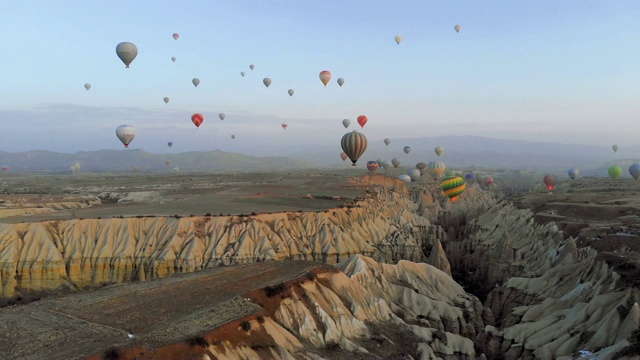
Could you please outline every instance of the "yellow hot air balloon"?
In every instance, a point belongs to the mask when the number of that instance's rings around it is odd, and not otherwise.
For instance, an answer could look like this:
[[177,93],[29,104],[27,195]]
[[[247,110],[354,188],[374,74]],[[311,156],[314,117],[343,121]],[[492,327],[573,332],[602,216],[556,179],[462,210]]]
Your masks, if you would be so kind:
[[440,185],[443,191],[449,198],[451,202],[455,202],[465,190],[466,186],[464,180],[460,177],[457,176],[448,177],[443,179]]
[[402,39],[402,36],[398,35],[396,36],[395,37],[395,42],[399,45],[402,41],[403,37]]

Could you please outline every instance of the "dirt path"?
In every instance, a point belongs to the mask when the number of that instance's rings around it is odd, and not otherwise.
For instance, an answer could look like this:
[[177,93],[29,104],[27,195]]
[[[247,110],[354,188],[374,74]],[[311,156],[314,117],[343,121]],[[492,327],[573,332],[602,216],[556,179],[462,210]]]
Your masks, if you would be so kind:
[[[156,346],[180,341],[191,336],[197,335],[240,317],[256,312],[261,308],[242,297],[250,290],[276,284],[301,276],[314,267],[327,265],[303,261],[284,261],[251,264],[217,268],[140,283],[116,285],[93,291],[50,298],[24,306],[16,306],[0,309],[0,352],[2,359],[77,359],[106,349],[112,346]],[[128,333],[134,334],[134,338],[129,340]]]

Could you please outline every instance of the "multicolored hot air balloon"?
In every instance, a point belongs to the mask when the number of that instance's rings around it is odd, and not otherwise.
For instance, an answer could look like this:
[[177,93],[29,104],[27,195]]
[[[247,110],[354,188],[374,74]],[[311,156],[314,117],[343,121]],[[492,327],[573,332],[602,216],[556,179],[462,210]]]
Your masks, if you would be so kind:
[[136,130],[133,126],[124,124],[126,125],[121,125],[116,128],[116,135],[118,139],[122,142],[126,149],[129,145],[136,135]]
[[545,184],[549,191],[552,191],[557,181],[557,180],[556,176],[552,175],[548,174],[550,175],[545,175],[543,179],[544,184]]
[[568,175],[572,180],[579,176],[579,170],[575,168],[572,168],[568,170]]
[[343,78],[338,78],[337,81],[338,85],[341,87],[344,85],[345,81]]
[[400,160],[397,158],[393,158],[391,162],[394,167],[394,168],[398,168],[401,164],[401,160]]
[[179,38],[179,34],[177,33],[173,33],[173,36],[174,40],[178,40]]
[[608,173],[612,179],[617,179],[622,174],[622,170],[620,166],[616,165],[615,165],[608,168]]
[[163,100],[166,104],[167,103],[170,101],[169,97],[164,97]]
[[346,155],[343,151],[340,155],[340,158],[344,161],[348,158],[347,153]]
[[263,84],[268,88],[271,84],[272,82],[270,78],[264,78],[263,80]]
[[92,85],[89,83],[85,83],[84,86],[87,91],[91,89]]
[[441,146],[436,146],[434,149],[434,151],[438,157],[444,152],[444,148]]
[[136,57],[138,53],[138,50],[134,43],[126,42],[120,42],[116,47],[116,51],[117,55],[124,64],[128,68],[131,63]]
[[411,147],[409,146],[405,146],[403,149],[403,151],[407,154],[409,154],[411,151]]
[[403,37],[402,39],[402,36],[398,35],[396,36],[395,37],[395,42],[399,45],[402,41]]
[[350,121],[349,119],[344,119],[342,122],[343,126],[346,128],[348,128],[349,127],[351,122]]
[[225,113],[220,113],[219,116],[220,120],[223,121],[226,117]]
[[358,123],[361,127],[362,128],[364,127],[368,120],[367,116],[363,115],[361,115],[357,117],[357,121]]
[[344,134],[341,140],[341,147],[345,154],[349,157],[352,162],[352,166],[356,166],[356,162],[365,151],[366,151],[368,142],[365,135],[353,130],[354,131]]
[[368,161],[366,165],[367,166],[367,170],[371,172],[375,172],[379,167],[380,166],[377,161]]
[[617,144],[613,144],[615,145],[612,145],[612,149],[614,152],[615,153],[618,151],[619,147]]
[[457,176],[453,176],[451,177],[447,177],[441,181],[440,186],[444,193],[450,200],[453,203],[458,200],[460,196],[466,189],[466,185],[464,181],[461,177]]
[[202,124],[204,120],[204,116],[202,114],[198,113],[194,113],[191,117],[191,119],[194,124],[198,129],[201,124]]
[[196,88],[200,83],[200,79],[197,78],[193,78],[192,81],[193,84]]
[[629,172],[632,177],[636,180],[638,180],[640,177],[640,164],[636,163],[633,163],[629,168]]
[[384,144],[387,146],[389,146],[390,142],[391,144],[391,139],[389,138],[385,138],[384,140]]
[[326,88],[326,86],[329,82],[331,79],[331,75],[330,71],[324,70],[320,72],[319,77],[321,81],[324,85]]
[[440,161],[432,161],[428,163],[428,173],[432,176],[434,180],[436,180],[444,175],[446,171],[446,167],[444,163]]

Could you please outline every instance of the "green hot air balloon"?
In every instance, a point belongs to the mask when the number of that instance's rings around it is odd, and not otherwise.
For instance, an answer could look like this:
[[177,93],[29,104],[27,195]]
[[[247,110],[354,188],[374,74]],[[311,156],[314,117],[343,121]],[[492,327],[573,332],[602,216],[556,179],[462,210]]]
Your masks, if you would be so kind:
[[617,179],[622,174],[622,170],[620,166],[615,165],[610,167],[609,166],[608,172],[609,176],[613,179]]
[[461,177],[455,176],[447,177],[441,181],[441,188],[445,194],[452,201],[450,202],[455,202],[464,191],[465,191],[466,187],[465,181]]

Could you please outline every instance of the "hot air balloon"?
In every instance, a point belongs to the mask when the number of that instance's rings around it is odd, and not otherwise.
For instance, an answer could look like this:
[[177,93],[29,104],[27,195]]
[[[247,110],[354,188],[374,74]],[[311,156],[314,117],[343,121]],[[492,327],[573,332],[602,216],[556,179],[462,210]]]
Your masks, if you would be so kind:
[[348,128],[350,125],[350,120],[348,119],[344,119],[342,122],[343,126],[346,128]]
[[193,78],[192,81],[193,85],[196,87],[199,85],[200,81],[198,78]]
[[458,34],[460,32],[462,28],[461,25],[456,25],[455,24],[454,29]]
[[409,154],[411,151],[411,147],[407,146],[406,145],[403,149],[403,151],[407,154]]
[[346,155],[343,151],[340,155],[340,158],[344,161],[348,158],[347,153]]
[[127,69],[131,63],[136,57],[138,53],[138,49],[133,43],[127,42],[120,42],[116,47],[116,51],[117,55],[120,59],[126,66]]
[[398,168],[401,164],[401,161],[397,158],[393,158],[391,162],[394,167],[394,168]]
[[338,84],[341,88],[345,82],[346,81],[342,78],[338,78],[337,81]]
[[293,96],[294,92],[294,89],[288,89],[288,94],[291,96]]
[[286,128],[289,126],[285,123],[283,123],[281,124],[282,128],[286,130]]
[[396,36],[395,37],[395,42],[399,45],[402,41],[402,36],[398,35]]
[[460,196],[466,189],[466,185],[464,181],[461,177],[457,176],[453,176],[451,177],[447,177],[441,181],[440,186],[444,193],[450,200],[453,203],[458,200]]
[[445,174],[446,168],[445,164],[443,162],[439,161],[432,161],[428,163],[428,173],[432,176],[434,180],[436,180]]
[[7,166],[3,166],[0,168],[3,172],[7,172],[9,169],[9,167]]
[[366,124],[368,120],[367,116],[363,115],[359,115],[357,119],[358,124],[363,128],[365,124]]
[[423,162],[418,162],[415,167],[419,170],[421,175],[425,174],[424,173],[424,171],[428,166],[428,164]]
[[365,151],[366,151],[368,142],[367,141],[366,136],[354,130],[348,133],[344,134],[341,140],[341,147],[345,154],[349,157],[352,162],[352,166],[356,166],[356,162]]
[[489,175],[484,175],[482,179],[484,184],[489,187],[494,184],[494,179]]
[[198,113],[194,113],[191,117],[191,119],[194,124],[198,129],[201,124],[202,124],[204,120],[204,116],[202,114]]
[[235,139],[236,137],[235,133],[234,135],[233,133],[231,136],[232,139]]
[[249,68],[252,70],[254,70],[255,66],[256,65],[252,64],[248,66],[250,67]]
[[173,142],[168,142],[167,144],[170,149],[173,145]]
[[87,91],[90,90],[91,86],[91,84],[89,83],[85,83],[84,86]]
[[320,72],[319,77],[321,81],[324,85],[326,88],[326,86],[329,82],[331,78],[331,74],[329,71],[325,70],[324,70]]
[[475,177],[473,173],[467,173],[465,176],[465,180],[470,180],[468,181],[474,180]]
[[165,162],[167,166],[170,166],[172,163],[172,161],[170,160],[166,160]]
[[445,177],[451,177],[456,176],[454,171],[449,169],[445,171]]
[[243,78],[244,77],[246,73],[243,71],[241,71],[240,74]]
[[223,121],[226,117],[225,113],[220,113],[219,116],[220,120]]
[[402,181],[407,183],[411,182],[411,178],[410,176],[406,174],[401,174],[403,175],[399,175],[398,179]]
[[388,160],[384,160],[382,165],[381,166],[386,170],[387,170],[394,165],[389,161]]
[[556,176],[552,175],[545,175],[543,179],[544,184],[545,184],[549,191],[552,191],[557,181],[557,180]]
[[264,78],[263,80],[263,84],[268,88],[270,86],[271,82],[272,82],[270,78]]
[[384,141],[385,145],[387,146],[391,143],[391,139],[389,138],[385,138]]
[[168,103],[170,99],[168,98],[170,97],[164,97],[163,100],[165,103]]
[[629,168],[629,172],[634,179],[637,180],[640,178],[640,164],[636,163],[633,163]]
[[613,144],[615,145],[612,145],[612,148],[615,154],[617,152],[619,148],[617,144]]
[[179,35],[178,33],[174,33],[173,36],[174,40],[178,40],[179,39]]
[[572,168],[568,170],[568,176],[572,179],[574,179],[579,176],[579,170],[575,168]]
[[438,146],[434,148],[434,151],[438,157],[444,152],[444,148],[442,146]]
[[407,170],[407,174],[410,178],[412,182],[417,182],[420,178],[421,175],[419,170],[415,168],[414,168]]
[[119,140],[124,144],[125,148],[128,148],[128,146],[135,137],[136,135],[136,131],[134,127],[130,125],[121,125],[116,128],[116,135]]
[[367,169],[367,170],[371,172],[375,172],[379,167],[379,164],[375,161],[370,161],[366,163]]
[[616,179],[622,174],[622,170],[619,165],[615,165],[610,167],[609,166],[608,173],[612,179]]
[[172,62],[175,62],[176,61],[176,57],[171,57]]

